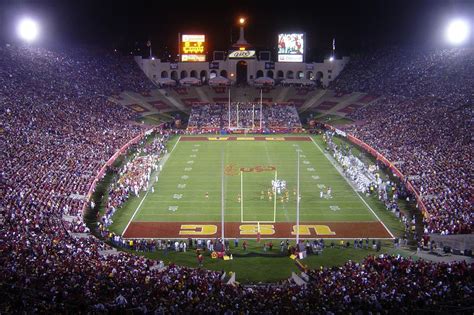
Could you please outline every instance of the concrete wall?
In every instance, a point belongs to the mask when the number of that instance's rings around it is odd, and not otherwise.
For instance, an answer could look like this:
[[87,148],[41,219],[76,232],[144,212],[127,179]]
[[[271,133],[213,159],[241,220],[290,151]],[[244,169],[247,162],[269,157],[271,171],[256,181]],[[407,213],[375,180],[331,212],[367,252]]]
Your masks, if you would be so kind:
[[[298,78],[298,74],[302,72],[303,78],[308,78],[314,80],[320,77],[323,85],[326,86],[337,77],[349,61],[349,57],[344,57],[341,59],[335,59],[331,62],[328,58],[321,63],[294,63],[274,62],[275,69],[269,70],[265,69],[265,61],[260,61],[256,59],[245,59],[247,63],[247,80],[250,84],[257,76],[257,72],[262,71],[264,76],[268,76],[269,71],[273,71],[273,79],[279,79],[278,74],[284,74],[281,79],[292,78]],[[210,69],[210,62],[182,62],[176,63],[162,62],[158,59],[144,59],[140,57],[135,57],[135,60],[147,76],[152,80],[160,78],[164,76],[172,79],[173,72],[176,80],[193,75],[200,79],[204,75],[206,82],[209,78],[211,71],[215,71],[217,75],[225,74],[228,78],[234,81],[236,80],[236,67],[238,62],[243,59],[228,59],[224,61],[218,61],[219,65],[219,69]]]

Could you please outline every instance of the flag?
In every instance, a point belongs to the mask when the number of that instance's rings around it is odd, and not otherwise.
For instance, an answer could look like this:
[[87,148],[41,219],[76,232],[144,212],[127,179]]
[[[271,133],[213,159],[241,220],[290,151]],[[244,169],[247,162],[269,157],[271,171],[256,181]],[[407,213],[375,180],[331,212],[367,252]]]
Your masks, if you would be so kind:
[[331,49],[335,50],[336,49],[335,46],[335,38],[333,38],[332,46],[333,48]]

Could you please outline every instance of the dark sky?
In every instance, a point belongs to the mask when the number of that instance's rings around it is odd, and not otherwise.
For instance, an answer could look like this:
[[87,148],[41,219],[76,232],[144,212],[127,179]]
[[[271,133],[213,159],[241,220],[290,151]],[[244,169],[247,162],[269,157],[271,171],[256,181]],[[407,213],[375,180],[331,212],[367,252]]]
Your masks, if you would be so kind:
[[112,48],[129,49],[136,44],[142,48],[147,39],[151,39],[156,53],[168,46],[173,51],[177,50],[177,33],[205,33],[209,38],[209,51],[227,49],[232,35],[234,41],[238,35],[237,16],[244,15],[249,19],[245,37],[258,49],[271,49],[275,47],[277,33],[288,31],[306,31],[308,54],[309,59],[318,59],[330,53],[332,38],[336,37],[338,54],[349,54],[368,49],[390,45],[415,45],[422,46],[439,45],[444,24],[452,17],[460,15],[474,20],[474,0],[364,0],[338,1],[324,0],[302,1],[289,0],[285,1],[248,0],[193,1],[177,0],[133,1],[69,0],[53,1],[31,0],[0,0],[0,22],[2,40],[13,41],[15,19],[21,15],[29,15],[40,19],[43,30],[42,45],[58,44],[65,45],[85,44]]

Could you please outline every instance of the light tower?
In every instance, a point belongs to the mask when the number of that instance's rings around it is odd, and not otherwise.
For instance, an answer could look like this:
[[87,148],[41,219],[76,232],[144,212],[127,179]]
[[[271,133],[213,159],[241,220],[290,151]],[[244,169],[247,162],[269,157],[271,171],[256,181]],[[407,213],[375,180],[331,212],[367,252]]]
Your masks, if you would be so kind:
[[451,21],[447,26],[445,32],[445,36],[448,42],[453,45],[461,45],[466,42],[469,38],[470,32],[470,25],[468,20],[458,18]]
[[20,38],[26,42],[30,43],[36,40],[39,34],[39,27],[37,22],[30,18],[23,18],[18,22],[17,27],[17,33]]

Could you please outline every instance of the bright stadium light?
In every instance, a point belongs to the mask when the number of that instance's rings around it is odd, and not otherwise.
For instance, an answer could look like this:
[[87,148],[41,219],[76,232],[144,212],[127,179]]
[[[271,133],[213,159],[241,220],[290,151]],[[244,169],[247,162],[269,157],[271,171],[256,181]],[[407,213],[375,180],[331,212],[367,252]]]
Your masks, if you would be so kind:
[[330,62],[334,61],[334,57],[332,55],[329,59]]
[[244,19],[246,18],[241,17],[239,20],[239,24],[242,25],[244,25],[246,20]]
[[445,35],[447,40],[452,44],[454,45],[458,45],[463,43],[468,39],[470,30],[468,29],[470,28],[469,23],[465,20],[459,19],[455,19],[449,23],[446,29]]
[[39,27],[37,23],[33,20],[29,18],[22,18],[24,19],[20,20],[17,26],[17,30],[18,36],[22,39],[27,42],[31,42],[35,40],[38,36],[39,32]]

